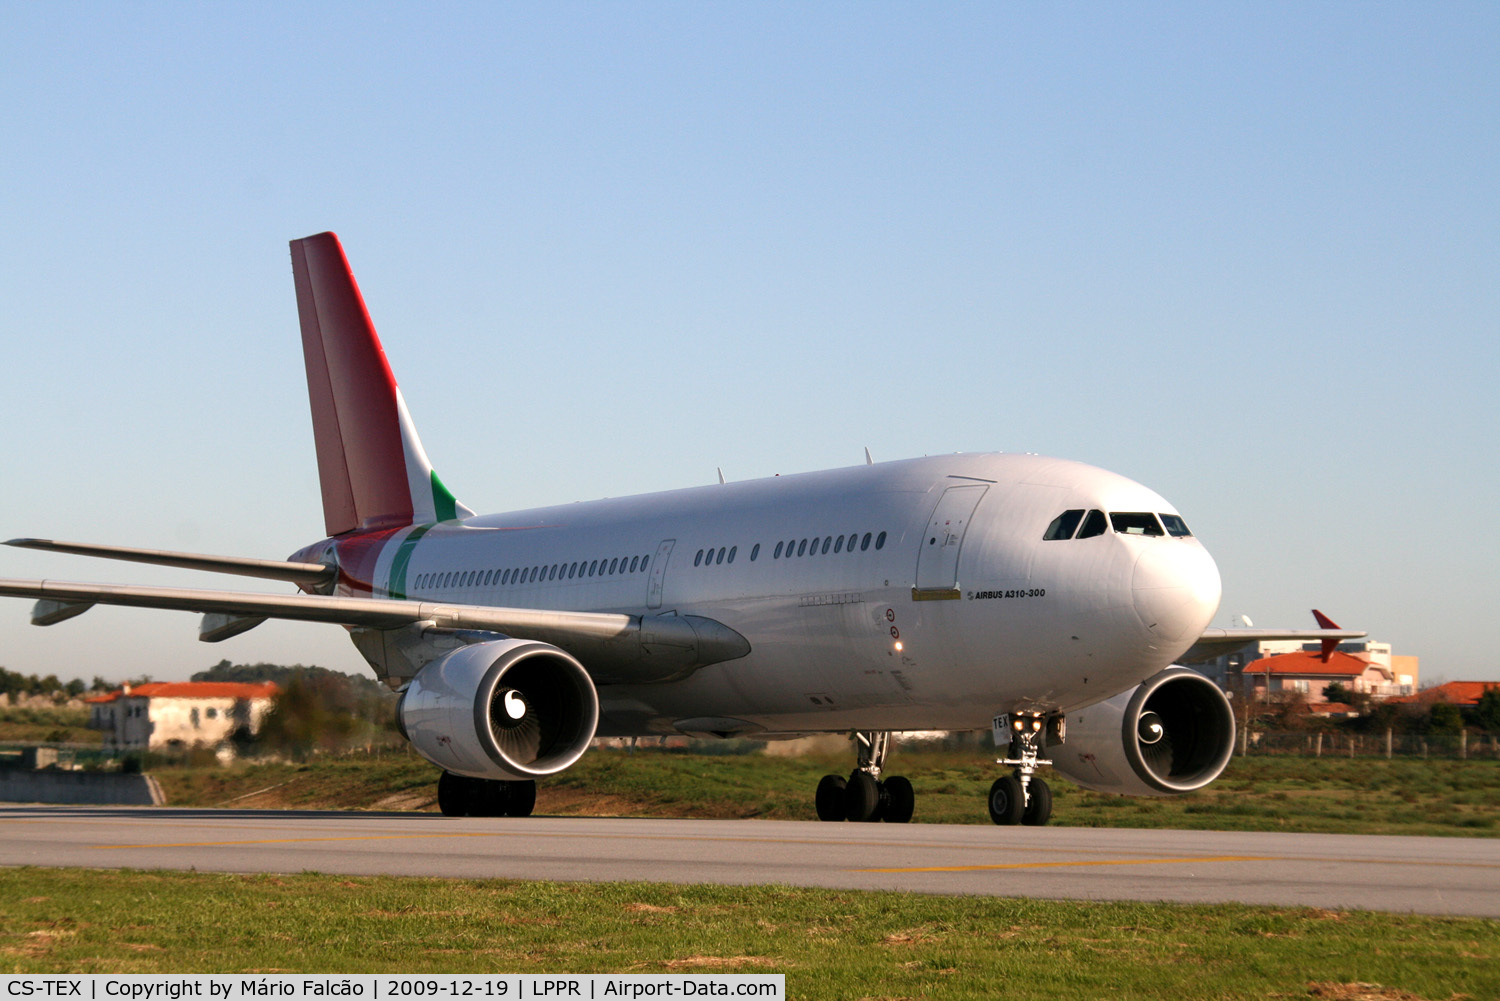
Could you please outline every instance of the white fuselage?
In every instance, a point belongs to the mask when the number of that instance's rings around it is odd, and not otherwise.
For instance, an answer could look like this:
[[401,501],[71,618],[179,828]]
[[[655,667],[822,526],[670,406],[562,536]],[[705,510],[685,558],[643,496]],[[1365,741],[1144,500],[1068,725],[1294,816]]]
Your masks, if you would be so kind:
[[[719,729],[779,733],[868,729],[904,730],[985,728],[995,713],[1023,709],[1071,711],[1128,689],[1169,665],[1195,641],[1217,610],[1221,584],[1212,558],[1192,536],[1125,534],[1113,528],[1091,537],[1043,540],[1049,524],[1066,510],[1176,514],[1160,495],[1128,479],[1081,463],[1020,454],[965,454],[909,460],[473,518],[398,531],[364,547],[364,560],[339,559],[345,570],[340,593],[413,598],[444,603],[657,615],[675,612],[713,618],[745,636],[752,652],[666,684],[600,685],[601,736]],[[678,723],[727,720],[722,727]]]

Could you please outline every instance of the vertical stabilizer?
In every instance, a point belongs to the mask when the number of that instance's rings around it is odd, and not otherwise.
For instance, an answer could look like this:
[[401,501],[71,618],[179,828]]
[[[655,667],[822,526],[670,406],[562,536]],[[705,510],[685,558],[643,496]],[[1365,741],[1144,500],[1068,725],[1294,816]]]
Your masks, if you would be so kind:
[[337,236],[325,233],[291,242],[291,251],[327,533],[332,537],[360,528],[385,528],[469,517],[473,512],[459,504],[435,474],[418,437]]

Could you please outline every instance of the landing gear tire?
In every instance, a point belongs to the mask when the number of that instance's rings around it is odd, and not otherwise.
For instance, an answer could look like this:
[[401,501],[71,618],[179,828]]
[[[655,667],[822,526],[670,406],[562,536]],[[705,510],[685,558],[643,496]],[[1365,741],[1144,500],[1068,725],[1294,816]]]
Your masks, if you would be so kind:
[[477,784],[476,780],[444,771],[439,780],[438,787],[438,805],[442,815],[458,817],[470,815],[474,801],[473,786]]
[[536,786],[533,780],[511,782],[470,778],[445,771],[438,781],[438,806],[444,816],[498,817],[503,816],[524,817],[532,814],[536,797]]
[[863,771],[855,771],[850,777],[845,786],[844,805],[846,819],[852,822],[872,822],[880,819],[880,809],[881,801],[878,783],[872,775]]
[[536,800],[537,788],[534,779],[504,783],[508,788],[505,807],[505,815],[513,817],[529,817],[533,812]]
[[1052,797],[1049,786],[1040,778],[1033,776],[1028,785],[1028,799],[1021,819],[1022,825],[1041,826],[1046,824],[1050,818],[1052,807]]
[[1005,775],[995,781],[991,787],[988,798],[988,808],[991,819],[996,825],[1015,825],[1022,821],[1025,808],[1024,796],[1019,779],[1013,775]]
[[826,822],[839,822],[846,819],[845,802],[846,780],[840,776],[831,774],[823,776],[818,785],[815,797],[815,803],[818,820]]
[[914,811],[914,791],[910,781],[903,776],[895,776],[880,783],[881,801],[881,816],[886,823],[909,823]]

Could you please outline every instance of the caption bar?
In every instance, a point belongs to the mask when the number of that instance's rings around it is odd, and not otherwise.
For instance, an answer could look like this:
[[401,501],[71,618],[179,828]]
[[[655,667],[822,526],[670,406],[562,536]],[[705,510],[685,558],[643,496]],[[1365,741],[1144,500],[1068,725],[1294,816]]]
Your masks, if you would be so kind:
[[785,998],[785,974],[643,974],[621,975],[596,974],[496,975],[323,975],[161,974],[157,975],[0,975],[0,999],[103,1001],[235,1001],[270,998],[297,1000],[358,999],[362,1001],[411,1001],[415,999],[503,1001],[595,1001],[601,999],[759,998],[780,1001]]

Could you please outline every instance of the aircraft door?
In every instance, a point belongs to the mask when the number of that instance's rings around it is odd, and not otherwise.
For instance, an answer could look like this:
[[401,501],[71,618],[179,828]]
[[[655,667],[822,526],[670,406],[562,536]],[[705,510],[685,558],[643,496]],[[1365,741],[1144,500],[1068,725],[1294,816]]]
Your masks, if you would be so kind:
[[963,539],[975,509],[987,489],[987,485],[973,484],[947,488],[938,502],[930,519],[928,529],[921,537],[913,599],[918,600],[958,599],[957,565]]
[[665,572],[670,554],[675,544],[675,539],[667,539],[662,541],[652,562],[648,585],[648,598],[647,607],[652,608],[660,608],[663,602],[663,593]]

